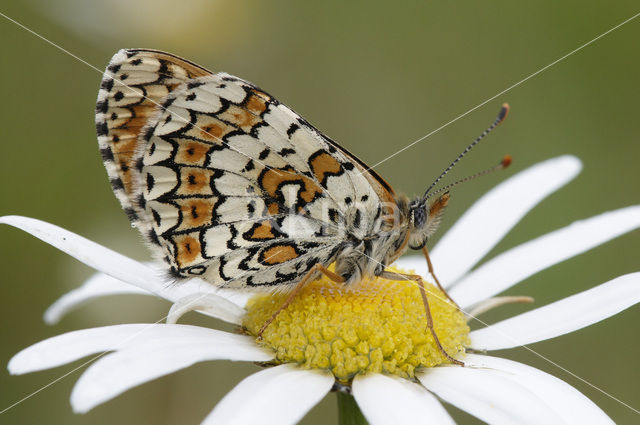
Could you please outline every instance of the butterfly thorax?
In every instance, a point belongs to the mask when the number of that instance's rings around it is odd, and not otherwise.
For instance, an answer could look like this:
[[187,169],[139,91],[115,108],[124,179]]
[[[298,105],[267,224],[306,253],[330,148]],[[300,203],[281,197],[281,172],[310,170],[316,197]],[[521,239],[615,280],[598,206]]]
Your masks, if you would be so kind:
[[409,249],[420,249],[425,246],[430,236],[434,233],[440,222],[442,214],[449,200],[448,191],[431,203],[425,198],[417,198],[410,201],[406,196],[393,194],[393,202],[384,203],[381,209],[382,215],[373,223],[366,236],[360,239],[350,238],[351,243],[347,244],[336,256],[336,272],[345,278],[347,284],[359,281],[363,278],[381,275],[387,266],[391,264]]
[[347,225],[347,232],[350,236],[336,257],[336,272],[344,278],[346,284],[357,282],[365,278],[381,275],[385,268],[392,263],[407,250],[410,232],[409,205],[405,195],[394,195],[394,202],[383,203],[380,207],[381,213],[366,231],[365,235],[359,238],[354,237],[355,229],[350,229]]

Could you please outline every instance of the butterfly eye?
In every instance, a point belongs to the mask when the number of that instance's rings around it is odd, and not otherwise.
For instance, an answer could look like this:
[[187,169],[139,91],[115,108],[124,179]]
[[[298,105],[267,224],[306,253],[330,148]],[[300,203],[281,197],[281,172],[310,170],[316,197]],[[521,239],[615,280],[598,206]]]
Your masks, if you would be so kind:
[[419,228],[423,227],[426,221],[426,211],[424,205],[418,204],[411,207],[411,220],[414,228]]

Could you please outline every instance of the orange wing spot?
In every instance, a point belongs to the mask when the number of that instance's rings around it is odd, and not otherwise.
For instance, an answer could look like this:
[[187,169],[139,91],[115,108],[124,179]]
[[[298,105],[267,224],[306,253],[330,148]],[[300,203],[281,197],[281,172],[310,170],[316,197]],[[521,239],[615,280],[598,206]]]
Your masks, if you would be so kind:
[[215,138],[220,138],[225,134],[224,129],[221,125],[215,124],[211,124],[204,127],[202,127],[202,135],[204,139]]
[[118,161],[122,162],[126,156],[127,160],[131,159],[136,149],[137,144],[137,140],[134,138],[129,138],[125,139],[121,139],[116,143],[112,144],[112,149],[114,153],[119,155]]
[[196,168],[189,168],[185,167],[180,170],[180,185],[175,193],[178,195],[210,195],[213,193],[210,185],[211,178],[213,174],[212,170]]
[[138,134],[126,129],[111,129],[108,136],[111,142],[113,142],[112,147],[117,147],[120,142],[125,141],[132,139],[137,139]]
[[201,245],[197,238],[190,235],[179,235],[174,237],[174,241],[177,249],[176,258],[179,267],[186,267],[194,264],[195,260],[200,258],[201,250]]
[[267,208],[270,215],[274,216],[279,214],[280,211],[279,206],[278,204],[274,202],[271,202],[267,204]]
[[296,182],[301,183],[303,187],[299,194],[305,202],[311,202],[317,195],[323,191],[315,182],[305,176],[293,173],[293,169],[289,169],[285,170],[280,170],[270,169],[266,171],[261,180],[262,187],[271,197],[276,198],[280,195],[280,186],[288,182]]
[[214,144],[219,144],[223,143],[221,139],[229,133],[236,130],[236,128],[214,117],[203,115],[199,115],[194,127],[185,133],[190,136],[205,140]]
[[300,193],[301,196],[305,202],[312,202],[316,195],[322,193],[322,189],[318,186],[310,179],[306,177],[302,177],[303,183],[304,181],[304,186],[305,190]]
[[114,155],[114,159],[120,170],[118,174],[123,183],[125,192],[130,195],[134,191],[133,184],[133,175],[131,169],[133,166],[133,157],[136,139],[130,139],[128,140],[119,142],[118,144],[112,144],[113,148],[112,149]]
[[263,92],[255,89],[253,89],[252,92],[255,96],[257,96],[263,100],[265,101],[269,101],[273,99],[270,96]]
[[[133,193],[134,189],[133,184],[133,177],[132,173],[130,169],[127,169],[127,171],[123,171],[121,167],[121,179],[123,183],[125,190],[126,193],[129,194]],[[122,168],[122,163],[121,166]]]
[[182,214],[182,221],[179,230],[202,227],[210,225],[213,214],[213,203],[207,200],[199,199],[188,199],[186,200],[177,200]]
[[119,128],[124,128],[129,129],[138,133],[142,127],[146,124],[150,116],[153,115],[156,109],[156,104],[142,104],[137,106],[132,107],[133,111],[133,116],[129,118],[126,122],[119,126]]
[[136,132],[137,133],[139,133],[141,129],[147,122],[149,117],[147,116],[143,116],[139,117],[135,117],[130,119],[120,127],[122,128],[126,128]]
[[327,153],[324,152],[314,157],[311,161],[310,165],[314,174],[318,181],[324,183],[329,174],[338,174],[342,170],[342,166],[337,160]]
[[296,258],[299,256],[294,247],[285,245],[276,245],[264,251],[262,255],[262,262],[271,265],[279,264]]
[[252,95],[246,104],[246,108],[251,112],[257,115],[262,114],[267,108],[265,100],[257,96]]
[[254,125],[262,121],[260,117],[253,114],[247,110],[242,108],[235,105],[230,105],[229,108],[222,113],[217,116],[223,120],[229,122],[234,125],[240,128],[246,132],[249,132]]
[[261,222],[259,226],[254,228],[252,232],[248,235],[250,239],[254,239],[263,240],[276,238],[273,232],[272,224],[268,221],[264,220],[266,221]]
[[174,160],[176,163],[188,165],[199,165],[201,166],[205,164],[207,157],[207,153],[211,147],[211,145],[195,141],[179,139],[179,144],[178,151]]

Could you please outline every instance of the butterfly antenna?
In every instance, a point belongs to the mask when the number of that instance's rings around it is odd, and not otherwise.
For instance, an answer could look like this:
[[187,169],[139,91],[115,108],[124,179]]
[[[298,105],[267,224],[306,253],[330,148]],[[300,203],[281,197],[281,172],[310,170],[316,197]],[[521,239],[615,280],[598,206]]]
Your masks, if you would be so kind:
[[454,182],[435,191],[430,194],[424,198],[425,201],[442,192],[447,191],[453,187],[466,182],[496,171],[501,170],[506,168],[510,165],[512,161],[512,157],[509,155],[505,155],[499,164],[487,169],[466,177]]
[[510,108],[508,104],[504,103],[501,108],[494,122],[463,151],[440,175],[431,185],[426,191],[422,198],[426,199],[429,193],[436,185],[458,162],[474,147],[488,134],[505,119],[508,113]]

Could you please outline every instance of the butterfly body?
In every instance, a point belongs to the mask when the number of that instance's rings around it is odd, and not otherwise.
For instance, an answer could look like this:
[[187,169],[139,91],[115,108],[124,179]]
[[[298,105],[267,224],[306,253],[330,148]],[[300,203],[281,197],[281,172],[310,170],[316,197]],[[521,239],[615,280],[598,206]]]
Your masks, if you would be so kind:
[[325,136],[287,107],[251,83],[224,73],[214,73],[176,56],[152,50],[131,49],[118,52],[107,67],[96,106],[96,125],[102,156],[114,190],[129,218],[150,244],[154,253],[168,264],[171,275],[177,278],[199,277],[218,287],[271,291],[290,289],[310,273],[316,263],[326,267],[335,262],[335,271],[348,285],[369,276],[378,276],[409,247],[421,248],[434,230],[449,195],[443,196],[430,206],[421,198],[411,201],[395,192],[381,177],[345,149]]

